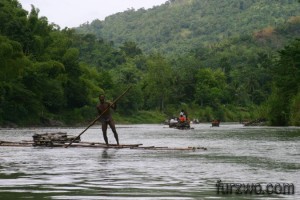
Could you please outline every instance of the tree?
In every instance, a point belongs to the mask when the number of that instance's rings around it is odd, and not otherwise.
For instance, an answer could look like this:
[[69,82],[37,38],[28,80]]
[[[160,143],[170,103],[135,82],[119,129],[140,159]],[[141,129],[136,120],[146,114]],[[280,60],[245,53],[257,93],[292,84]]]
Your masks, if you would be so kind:
[[47,111],[53,113],[58,113],[64,109],[66,102],[64,91],[64,86],[66,81],[66,77],[64,73],[65,71],[63,64],[56,61],[51,61],[46,62],[38,62],[34,64],[26,69],[22,79],[23,84],[32,91],[36,95],[35,98],[41,102],[44,107],[44,112]]
[[133,58],[134,57],[142,54],[142,50],[138,47],[136,43],[132,42],[126,42],[120,47],[122,53],[123,51],[124,53],[127,57]]
[[213,70],[207,68],[203,68],[198,70],[198,72],[196,76],[196,95],[195,93],[196,101],[202,106],[211,106],[213,107],[221,103],[225,95],[226,83],[226,79],[224,73],[220,70],[213,71]]
[[[274,80],[274,87],[272,97],[269,101],[270,103],[270,111],[269,116],[272,125],[287,125],[292,119],[290,119],[291,115],[291,108],[296,108],[295,102],[298,102],[296,96],[300,89],[300,39],[297,39],[286,46],[283,50],[279,51],[279,57],[273,70]],[[293,107],[290,105],[294,103]],[[294,99],[294,102],[291,101]]]
[[10,81],[22,75],[22,73],[25,67],[28,66],[29,62],[24,56],[21,45],[19,42],[13,41],[7,38],[0,35],[0,68],[1,72],[0,77],[0,81]]
[[79,50],[75,48],[71,48],[66,51],[66,52],[63,57],[63,63],[66,70],[67,76],[68,78],[65,85],[65,93],[67,101],[68,108],[79,108],[87,104],[88,104],[88,89],[85,84],[85,83],[80,77],[82,73],[79,63],[78,64],[79,58]]
[[170,64],[167,62],[165,58],[158,54],[154,54],[149,57],[147,64],[148,64],[148,70],[145,79],[145,87],[146,93],[145,100],[145,104],[155,108],[159,108],[159,109],[162,113],[164,110],[165,105],[169,99],[168,99],[171,91],[172,79],[172,72]]
[[179,102],[183,102],[188,103],[194,101],[195,97],[195,89],[196,75],[198,70],[201,65],[201,64],[195,57],[191,56],[185,56],[177,58],[173,58],[172,63],[172,74],[173,84],[171,88],[171,96],[172,102],[173,104],[177,104]]

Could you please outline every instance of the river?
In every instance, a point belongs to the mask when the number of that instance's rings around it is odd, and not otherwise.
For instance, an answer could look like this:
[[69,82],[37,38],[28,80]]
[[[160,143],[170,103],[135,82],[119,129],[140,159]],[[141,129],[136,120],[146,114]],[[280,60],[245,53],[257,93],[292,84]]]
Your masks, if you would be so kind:
[[[182,200],[199,199],[300,199],[300,128],[294,127],[245,127],[240,124],[226,123],[218,127],[210,127],[210,124],[200,124],[190,125],[195,129],[187,130],[179,130],[170,128],[165,125],[118,125],[117,129],[121,144],[137,144],[141,143],[145,146],[192,147],[207,147],[206,151],[201,149],[194,151],[177,151],[128,149],[65,148],[31,147],[0,147],[0,199],[6,200],[25,199],[89,200],[100,199],[118,199],[123,200],[148,199],[178,199]],[[77,136],[85,127],[80,128],[36,128],[0,129],[0,141],[11,141],[32,140],[33,133],[60,132],[66,132],[70,135]],[[82,135],[81,140],[91,142],[103,142],[102,134],[99,125],[95,125]],[[113,135],[109,128],[108,135],[110,143],[115,143]],[[294,185],[294,194],[290,191],[282,193],[287,183],[290,190]],[[247,184],[256,186],[250,195]]]

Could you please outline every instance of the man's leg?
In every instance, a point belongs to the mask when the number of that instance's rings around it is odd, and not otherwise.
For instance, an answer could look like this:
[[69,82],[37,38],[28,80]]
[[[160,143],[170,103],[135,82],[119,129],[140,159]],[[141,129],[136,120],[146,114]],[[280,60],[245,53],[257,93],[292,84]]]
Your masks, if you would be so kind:
[[104,122],[102,124],[102,129],[104,141],[105,141],[106,145],[108,145],[107,130],[107,124],[108,123]]
[[109,124],[111,129],[114,134],[115,139],[117,143],[117,145],[119,145],[119,141],[117,132],[115,126],[115,125],[113,120],[109,121]]

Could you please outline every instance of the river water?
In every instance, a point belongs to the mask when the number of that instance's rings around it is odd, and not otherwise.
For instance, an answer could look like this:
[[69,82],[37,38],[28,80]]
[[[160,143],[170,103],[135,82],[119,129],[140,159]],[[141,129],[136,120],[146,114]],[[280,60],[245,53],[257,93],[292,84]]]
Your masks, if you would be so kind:
[[[137,144],[141,143],[145,146],[193,147],[207,147],[206,151],[201,149],[194,151],[177,151],[125,149],[65,148],[28,147],[0,147],[0,199],[6,200],[13,199],[46,199],[71,200],[118,199],[122,200],[147,199],[266,199],[300,199],[300,128],[292,127],[244,127],[239,124],[223,124],[219,127],[210,127],[210,124],[197,124],[190,130],[178,130],[162,125],[117,125],[121,144]],[[0,140],[11,141],[32,140],[33,133],[59,132],[66,132],[70,135],[77,136],[85,127],[80,128],[37,128],[15,129],[0,129]],[[103,142],[102,134],[99,125],[95,125],[82,135],[81,140],[91,142]],[[294,184],[294,194],[283,194],[283,184]],[[256,184],[252,193],[242,188],[239,184]],[[108,133],[109,143],[115,143],[111,129]],[[227,186],[232,184],[231,191]],[[221,180],[218,185],[217,180]]]

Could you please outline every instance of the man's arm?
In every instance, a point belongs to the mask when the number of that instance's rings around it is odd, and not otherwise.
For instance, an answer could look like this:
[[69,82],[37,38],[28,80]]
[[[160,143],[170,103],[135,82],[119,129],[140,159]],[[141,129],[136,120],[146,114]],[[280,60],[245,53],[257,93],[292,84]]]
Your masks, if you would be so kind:
[[116,103],[112,104],[110,103],[112,109],[115,110],[116,110],[117,106]]

